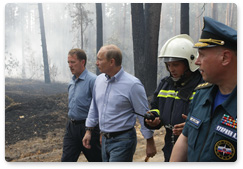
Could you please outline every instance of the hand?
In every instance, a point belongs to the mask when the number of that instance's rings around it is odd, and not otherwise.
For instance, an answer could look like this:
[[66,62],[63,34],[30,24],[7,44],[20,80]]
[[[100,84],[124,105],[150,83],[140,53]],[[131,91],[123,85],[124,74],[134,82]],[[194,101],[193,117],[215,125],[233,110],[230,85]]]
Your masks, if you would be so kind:
[[155,144],[153,137],[152,137],[148,139],[147,138],[146,152],[147,157],[154,157],[157,152]]
[[[185,125],[185,121],[184,123],[182,123],[175,125],[174,126],[173,130],[172,130],[174,135],[180,135],[181,134],[183,129]],[[187,118],[187,115],[182,114],[182,118],[185,119]]]
[[102,145],[102,134],[100,134],[100,145]]
[[158,126],[160,124],[161,120],[160,121],[159,117],[157,117],[152,121],[153,120],[149,120],[145,119],[145,121],[149,126],[154,127]]
[[92,148],[91,147],[90,143],[91,137],[91,131],[87,130],[84,137],[83,138],[82,143],[83,141],[83,146],[88,149]]
[[186,122],[175,125],[174,126],[173,130],[172,130],[174,135],[180,135],[181,134],[185,124],[185,123]]

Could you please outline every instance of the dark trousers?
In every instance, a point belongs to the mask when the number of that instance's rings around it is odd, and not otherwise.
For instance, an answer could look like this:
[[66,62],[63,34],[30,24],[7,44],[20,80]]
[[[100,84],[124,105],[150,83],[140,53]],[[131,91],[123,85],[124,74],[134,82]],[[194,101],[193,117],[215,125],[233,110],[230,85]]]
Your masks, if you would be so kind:
[[85,123],[78,124],[74,124],[69,120],[67,123],[66,127],[66,131],[63,142],[63,152],[61,160],[63,162],[76,162],[78,159],[81,152],[85,155],[86,159],[90,162],[102,162],[101,151],[100,140],[99,142],[100,135],[100,131],[98,125],[95,128],[92,132],[92,136],[90,144],[91,144],[91,149],[87,149],[83,146],[82,141],[83,138],[86,131],[85,130]]
[[[172,143],[172,137],[171,139],[172,134],[172,130],[170,129],[166,129],[166,133],[165,137],[164,141],[165,139],[165,144],[162,150],[164,153],[164,160],[165,162],[169,162],[172,151],[174,145]],[[178,136],[174,136],[174,139],[175,143],[178,138]]]

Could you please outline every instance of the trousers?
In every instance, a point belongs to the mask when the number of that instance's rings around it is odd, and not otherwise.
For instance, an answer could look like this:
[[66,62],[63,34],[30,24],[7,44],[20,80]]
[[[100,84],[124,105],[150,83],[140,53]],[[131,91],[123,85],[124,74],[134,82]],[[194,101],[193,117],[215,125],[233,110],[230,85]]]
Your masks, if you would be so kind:
[[[165,162],[169,162],[172,151],[172,150],[174,146],[172,143],[172,130],[170,129],[166,129],[166,134],[164,140],[165,140],[165,144],[162,150],[164,154],[164,160]],[[174,143],[177,141],[178,137],[179,136],[174,135]]]
[[90,144],[91,144],[91,149],[87,149],[83,146],[82,141],[86,131],[85,130],[85,123],[78,124],[74,124],[69,120],[66,125],[66,132],[64,136],[63,143],[63,152],[61,160],[63,162],[75,162],[77,161],[82,151],[84,155],[89,162],[102,162],[101,151],[100,140],[99,142],[100,135],[100,131],[98,125],[96,126],[92,132],[92,136]]
[[137,143],[137,140],[136,131],[134,127],[133,129],[127,132],[121,134],[117,136],[109,138],[106,138],[103,134],[102,139],[102,156],[103,162],[132,162],[133,160],[133,156],[135,152]]

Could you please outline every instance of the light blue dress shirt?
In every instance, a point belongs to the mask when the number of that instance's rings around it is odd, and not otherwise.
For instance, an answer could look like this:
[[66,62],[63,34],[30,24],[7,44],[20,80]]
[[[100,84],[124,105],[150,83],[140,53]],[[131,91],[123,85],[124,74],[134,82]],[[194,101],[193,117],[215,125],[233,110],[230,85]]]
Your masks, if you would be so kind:
[[68,109],[69,107],[68,117],[75,120],[85,120],[87,117],[91,102],[92,98],[92,93],[95,80],[97,76],[86,69],[85,69],[79,77],[79,78],[76,79],[76,76],[74,75],[71,80],[68,87],[69,97],[68,95],[69,101],[69,102]]
[[[144,87],[138,79],[124,71],[122,67],[121,70],[114,76],[110,78],[104,74],[99,75],[96,80],[93,91],[93,97],[90,108],[86,124],[87,127],[92,127],[96,126],[99,121],[99,125],[101,132],[115,132],[122,131],[130,129],[135,125],[137,116],[133,113],[134,111],[143,115],[149,110],[148,103]],[[144,121],[143,117],[138,116],[141,126],[141,131],[143,135],[147,139],[153,137],[153,131],[149,130],[144,125]]]

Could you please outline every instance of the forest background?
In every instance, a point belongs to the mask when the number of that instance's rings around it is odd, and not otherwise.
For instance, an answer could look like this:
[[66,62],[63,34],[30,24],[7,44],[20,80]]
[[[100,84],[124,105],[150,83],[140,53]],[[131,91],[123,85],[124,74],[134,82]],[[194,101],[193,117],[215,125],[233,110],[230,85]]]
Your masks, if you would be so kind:
[[[37,11],[30,8],[36,8],[37,4],[30,4],[26,6],[22,4],[24,9],[25,17],[21,17],[27,20],[16,18],[16,28],[15,33],[7,33],[12,30],[8,26],[7,22],[12,23],[10,19],[6,19],[6,12],[5,3],[1,6],[2,25],[2,39],[1,50],[4,55],[1,67],[3,72],[2,81],[6,78],[11,78],[30,79],[44,81],[44,73],[43,56],[41,52],[41,41],[38,23]],[[73,26],[71,17],[68,11],[68,7],[64,7],[64,4],[49,4],[46,1],[43,5],[44,17],[46,25],[46,31],[48,54],[51,77],[51,82],[58,82],[67,83],[70,79],[71,75],[68,68],[66,59],[68,50],[74,47],[81,47],[79,30],[71,27]],[[134,75],[134,65],[132,43],[131,19],[129,5],[122,2],[114,5],[110,4],[102,5],[104,23],[106,22],[109,26],[102,30],[104,31],[103,40],[104,44],[109,43],[113,43],[122,47],[124,58],[123,66],[125,70]],[[218,11],[218,20],[226,24],[230,19],[226,19],[226,16],[231,8],[231,16],[236,19],[231,26],[236,29],[240,30],[240,23],[241,11],[240,3],[236,2],[237,8],[227,6],[226,2],[220,1],[222,6],[212,11],[210,2],[203,7],[203,3],[202,3],[196,7],[192,7],[189,9],[197,9],[197,13],[190,15],[190,33],[195,42],[199,39],[202,25],[202,16],[213,16],[213,11]],[[172,4],[164,4],[163,2],[161,10],[160,31],[158,47],[158,53],[164,43],[167,39],[181,33],[180,32],[179,20],[180,16],[180,3]],[[83,44],[88,56],[89,61],[87,66],[90,71],[97,72],[94,65],[96,57],[95,26],[95,12],[93,11],[94,7],[90,7],[91,12],[90,17],[93,18],[93,22],[84,34],[86,37]],[[119,33],[121,26],[118,25],[123,22],[114,22],[122,19],[115,15],[119,13],[129,19],[126,21],[127,37]],[[167,75],[162,61],[158,59],[158,65],[157,84],[161,78]],[[34,33],[25,27],[32,22],[32,21],[35,23],[33,29]],[[53,20],[51,12],[57,12],[59,19]],[[67,21],[64,28],[58,25],[65,20]],[[4,149],[0,156],[2,161],[4,158]],[[192,23],[197,23],[195,28],[191,28]],[[26,18],[31,17],[33,14],[33,20],[31,21]],[[191,17],[198,18],[197,22],[191,18]],[[64,36],[59,36],[57,32],[61,33]],[[14,168],[7,163],[7,167]],[[15,47],[7,44],[15,44]],[[122,11],[125,7],[127,12]],[[29,8],[32,14],[28,13]],[[3,167],[5,168],[6,164],[4,162]],[[164,29],[167,25],[169,29]],[[1,93],[4,93],[4,86],[3,89]],[[37,165],[36,167],[41,167],[41,165]],[[9,34],[10,38],[6,38]],[[34,167],[30,163],[30,167]],[[21,167],[26,168],[26,165]],[[3,144],[5,144],[4,139],[3,140]],[[119,19],[113,19],[117,17]],[[240,56],[240,51],[238,53]],[[4,120],[4,115],[2,119]]]
[[[181,33],[186,33],[190,35],[195,42],[200,38],[201,30],[203,26],[203,16],[209,16],[232,27],[237,30],[237,6],[232,3],[189,3],[186,9],[179,3],[160,3],[151,5],[145,4],[143,8],[142,4],[118,3],[101,3],[99,7],[94,3],[45,3],[41,4],[31,3],[7,3],[5,9],[5,76],[13,78],[32,79],[45,80],[45,82],[60,82],[68,83],[72,75],[69,70],[67,62],[67,53],[72,48],[81,48],[85,50],[88,58],[87,69],[96,74],[96,54],[100,47],[105,44],[114,44],[121,48],[123,55],[123,64],[124,70],[138,77],[142,82],[147,90],[152,87],[147,87],[146,81],[154,81],[156,87],[161,78],[168,74],[164,66],[162,59],[158,59],[159,52],[164,43],[170,38]],[[181,28],[184,23],[188,24],[188,29],[184,32]],[[146,41],[142,48],[134,43],[141,43],[141,41]],[[181,19],[184,13],[189,15]],[[96,42],[101,39],[100,46]],[[150,72],[151,68],[156,71]],[[153,48],[150,50],[145,50],[148,48]],[[47,81],[46,76],[50,79]],[[150,38],[152,41],[146,40]],[[138,52],[140,56],[136,56]],[[145,74],[149,74],[148,78]],[[141,78],[145,75],[145,79]]]

